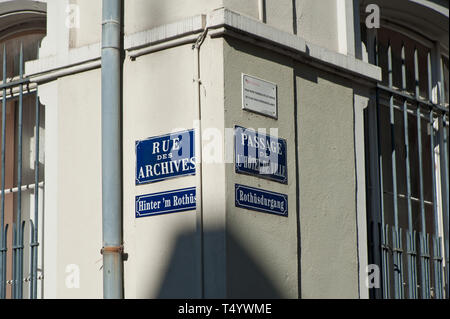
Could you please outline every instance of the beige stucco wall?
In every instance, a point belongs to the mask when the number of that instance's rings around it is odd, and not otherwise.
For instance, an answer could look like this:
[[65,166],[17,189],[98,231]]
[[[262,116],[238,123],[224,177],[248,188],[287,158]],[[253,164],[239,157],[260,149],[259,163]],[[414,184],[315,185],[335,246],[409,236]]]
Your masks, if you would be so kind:
[[337,0],[323,0],[319,1],[313,0],[296,0],[296,10],[298,35],[305,39],[307,41],[334,51],[339,51],[337,9]]
[[[226,127],[232,128],[236,125],[254,129],[267,128],[267,134],[272,134],[270,128],[278,128],[278,136],[287,140],[288,168],[288,185],[236,173],[233,164],[227,164],[227,222],[227,297],[234,298],[248,297],[297,298],[298,294],[297,287],[297,228],[295,150],[294,105],[293,73],[290,59],[278,55],[240,41],[228,39],[224,49],[225,63],[225,119]],[[277,84],[278,96],[278,120],[273,119],[242,110],[241,95],[241,73],[252,75]],[[252,211],[235,207],[235,183],[241,184],[288,195],[288,218]]]
[[322,72],[301,64],[296,64],[299,139],[298,152],[300,192],[301,266],[302,298],[358,298],[358,273],[356,203],[356,189],[353,126],[353,91],[349,82],[333,75]]
[[[278,135],[287,140],[289,185],[234,173],[234,164],[205,163],[202,170],[204,287],[206,297],[271,297],[298,298],[298,262],[301,267],[301,296],[305,298],[358,297],[358,266],[356,239],[355,174],[353,142],[353,92],[348,82],[337,77],[294,62],[287,58],[239,41],[207,38],[201,49],[201,79],[202,129],[215,128],[222,136],[225,129],[239,125],[251,128],[278,128]],[[125,294],[126,298],[201,297],[201,250],[198,221],[200,210],[135,219],[135,196],[199,185],[198,176],[183,177],[139,186],[135,185],[135,141],[172,132],[176,128],[192,129],[195,124],[194,53],[190,44],[140,57],[134,61],[126,60],[124,70],[123,138],[124,162],[124,242],[128,258],[125,264]],[[101,297],[101,234],[100,69],[58,79],[58,201],[57,262],[57,297]],[[241,110],[241,73],[246,73],[277,83],[279,92],[279,119],[275,120]],[[289,194],[289,218],[243,210],[234,206],[234,183]],[[72,263],[80,265],[80,289],[68,289],[65,285],[65,266]],[[298,155],[296,159],[294,80],[296,78],[299,136]],[[296,199],[296,161],[298,160],[300,200]],[[298,232],[297,206],[299,204],[301,256],[298,255]],[[206,153],[207,136],[202,145]],[[78,123],[83,123],[83,131],[78,130]],[[229,151],[229,144],[224,146],[224,151]]]

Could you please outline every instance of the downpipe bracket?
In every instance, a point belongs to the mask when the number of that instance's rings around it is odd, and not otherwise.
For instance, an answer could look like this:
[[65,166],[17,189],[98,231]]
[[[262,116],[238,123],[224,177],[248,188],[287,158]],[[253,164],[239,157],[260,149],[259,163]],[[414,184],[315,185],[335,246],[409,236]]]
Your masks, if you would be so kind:
[[122,256],[122,260],[126,261],[128,258],[128,253],[125,253],[124,250],[124,246],[122,245],[118,246],[110,246],[102,247],[100,251],[101,256],[102,255],[107,254],[113,254],[117,253],[121,255]]

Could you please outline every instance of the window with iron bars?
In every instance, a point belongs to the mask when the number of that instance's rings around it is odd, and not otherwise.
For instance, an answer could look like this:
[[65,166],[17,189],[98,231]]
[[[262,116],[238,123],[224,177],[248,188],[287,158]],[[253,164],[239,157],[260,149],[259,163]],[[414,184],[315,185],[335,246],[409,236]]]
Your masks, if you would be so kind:
[[41,228],[43,205],[44,157],[44,109],[37,97],[37,86],[31,83],[24,75],[24,65],[26,61],[36,60],[39,45],[45,33],[40,30],[27,30],[19,33],[17,27],[13,35],[0,36],[0,75],[2,81],[0,87],[0,100],[2,104],[0,140],[1,147],[0,200],[0,299],[11,298],[37,298],[42,296],[42,274],[41,270],[42,260],[42,235]]
[[449,114],[448,97],[448,54],[438,43],[432,42],[418,35],[404,33],[394,28],[383,27],[376,30],[367,30],[362,26],[362,38],[368,53],[369,62],[376,64],[382,69],[382,82],[377,85],[374,101],[365,112],[367,203],[369,244],[369,263],[378,265],[381,270],[380,289],[371,289],[371,298],[423,299],[436,298],[449,298],[448,287],[449,240],[448,173],[448,118]]

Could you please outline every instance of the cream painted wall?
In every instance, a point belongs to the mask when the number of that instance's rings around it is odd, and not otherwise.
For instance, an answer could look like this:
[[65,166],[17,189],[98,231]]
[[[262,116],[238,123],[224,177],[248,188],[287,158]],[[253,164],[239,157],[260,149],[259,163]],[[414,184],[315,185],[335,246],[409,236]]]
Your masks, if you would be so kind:
[[[70,48],[80,47],[101,42],[102,0],[70,0],[69,4],[78,6],[79,13],[78,18],[79,25],[78,28],[70,28]],[[69,14],[74,14],[78,13],[75,10],[69,13],[66,12],[66,16]]]
[[339,50],[338,24],[336,11],[337,9],[337,0],[296,0],[296,8],[298,35],[302,37],[307,41],[334,51],[338,52]]
[[195,111],[193,92],[194,53],[189,44],[179,47],[140,57],[134,61],[126,60],[124,71],[123,121],[124,187],[124,242],[129,258],[125,263],[125,297],[130,298],[165,298],[169,297],[200,298],[200,248],[198,239],[197,218],[195,211],[190,211],[139,218],[135,219],[135,196],[196,186],[196,176],[181,177],[149,184],[135,186],[136,157],[135,150],[135,141],[194,127]]
[[243,15],[256,19],[258,19],[259,15],[258,10],[258,0],[245,1],[235,0],[223,0],[223,7],[224,7],[233,11],[238,12]]
[[[50,144],[55,148],[46,157],[57,157],[57,167],[50,170],[51,176],[56,176],[57,189],[53,188],[53,184],[49,183],[46,187],[51,187],[51,202],[56,201],[57,229],[51,228],[44,229],[48,235],[45,239],[56,251],[56,265],[50,265],[57,274],[49,274],[53,279],[55,297],[62,298],[102,298],[102,257],[99,252],[102,246],[101,199],[101,151],[100,84],[100,70],[95,70],[59,79],[57,88],[57,119],[58,123],[57,132],[47,131],[58,135],[57,144]],[[66,272],[67,266],[72,264],[78,266],[79,272],[79,288],[68,288],[66,281],[71,279],[74,272]],[[56,112],[50,105],[48,113]],[[54,163],[53,158],[47,164]]]
[[[225,122],[226,114],[223,107],[225,98],[224,85],[225,78],[224,73],[224,42],[222,38],[212,39],[207,37],[200,50],[200,76],[201,80],[200,95],[201,99],[202,139],[202,200],[203,210],[202,214],[203,228],[203,254],[204,294],[205,298],[225,298],[227,282],[226,269],[226,260],[227,256],[225,231],[226,227],[226,207],[227,203],[226,184],[226,165],[221,161],[227,159],[226,146],[226,141],[216,142],[225,137]],[[219,154],[208,162],[207,158],[212,154]]]
[[179,21],[185,18],[201,14],[206,14],[215,9],[222,7],[223,0],[186,0],[182,1],[176,0],[167,0],[163,1],[157,0],[134,0],[132,1],[125,1],[125,16],[124,20],[125,28],[125,34],[132,34],[138,32],[147,30],[161,25]]
[[[266,0],[266,10],[267,24],[286,32],[293,33],[295,24],[299,36],[310,42],[338,52],[343,50],[339,43],[339,37],[345,42],[345,26],[338,28],[337,2],[341,0]],[[207,14],[215,9],[223,7],[258,20],[258,0],[192,0],[184,1],[134,0],[124,2],[124,26],[126,35],[150,29],[161,25],[179,21],[185,18],[201,14]],[[48,0],[48,7],[49,17],[48,23],[49,37],[52,41],[45,40],[43,44],[50,46],[44,51],[54,52],[99,43],[101,39],[101,0]],[[71,5],[77,5],[79,9],[79,28],[68,29],[65,25],[69,14],[66,10]],[[59,44],[58,48],[54,47],[56,38]]]

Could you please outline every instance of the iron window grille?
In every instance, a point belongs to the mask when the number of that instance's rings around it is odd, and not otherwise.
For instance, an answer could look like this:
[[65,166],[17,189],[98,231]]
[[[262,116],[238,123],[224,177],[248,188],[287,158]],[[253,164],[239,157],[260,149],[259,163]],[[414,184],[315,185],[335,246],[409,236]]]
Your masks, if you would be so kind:
[[379,265],[381,270],[381,289],[371,289],[371,298],[424,298],[448,298],[449,215],[448,182],[448,58],[441,53],[439,44],[428,46],[392,29],[382,28],[372,32],[367,32],[365,44],[369,54],[369,61],[381,67],[383,79],[376,87],[374,102],[365,112],[368,208],[369,263]]

